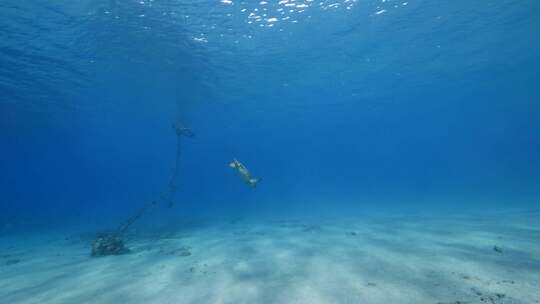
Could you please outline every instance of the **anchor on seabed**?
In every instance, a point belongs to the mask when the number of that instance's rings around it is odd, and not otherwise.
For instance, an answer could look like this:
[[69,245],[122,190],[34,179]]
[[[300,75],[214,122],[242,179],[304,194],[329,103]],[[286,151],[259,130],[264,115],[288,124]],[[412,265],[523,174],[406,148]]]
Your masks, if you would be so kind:
[[[152,209],[158,206],[158,201],[152,200],[144,205],[134,214],[130,217],[115,230],[96,234],[96,237],[92,243],[91,257],[101,257],[111,255],[119,255],[131,252],[125,245],[124,241],[124,237],[129,228],[137,221]],[[160,198],[164,203],[165,201],[170,209],[175,204],[173,200],[177,189],[176,183],[178,175],[180,156],[180,138],[183,136],[190,138],[194,137],[194,133],[190,129],[179,122],[174,122],[172,126],[177,136],[177,140],[176,155],[173,170],[168,182],[167,189],[161,193]]]

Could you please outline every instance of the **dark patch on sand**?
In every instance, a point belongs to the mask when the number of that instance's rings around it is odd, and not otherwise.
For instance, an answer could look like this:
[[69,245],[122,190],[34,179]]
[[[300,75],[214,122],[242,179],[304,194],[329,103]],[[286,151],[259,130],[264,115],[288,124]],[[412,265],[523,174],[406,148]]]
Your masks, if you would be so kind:
[[314,225],[303,225],[303,232],[310,232],[314,233],[315,232],[319,232],[323,229],[322,228],[320,225],[316,225],[316,224]]
[[19,263],[23,260],[19,259],[10,259],[6,261],[5,264],[5,265],[9,266],[10,265],[14,265]]
[[437,304],[458,304],[475,303],[498,304],[524,304],[524,302],[518,300],[507,296],[505,293],[497,292],[488,292],[482,291],[476,288],[471,288],[471,298],[475,299],[472,301],[464,301],[460,300],[445,302],[437,302]]
[[162,249],[158,252],[160,253],[168,255],[172,255],[181,257],[185,257],[190,256],[192,255],[191,251],[191,247],[187,246],[183,246],[185,247],[175,248],[177,249],[167,250]]
[[172,251],[170,254],[183,257],[191,256],[192,254],[189,247],[183,247]]
[[191,273],[196,274],[208,275],[209,274],[216,274],[216,271],[212,271],[210,270],[208,265],[206,264],[202,264],[202,265],[190,267],[188,271]]

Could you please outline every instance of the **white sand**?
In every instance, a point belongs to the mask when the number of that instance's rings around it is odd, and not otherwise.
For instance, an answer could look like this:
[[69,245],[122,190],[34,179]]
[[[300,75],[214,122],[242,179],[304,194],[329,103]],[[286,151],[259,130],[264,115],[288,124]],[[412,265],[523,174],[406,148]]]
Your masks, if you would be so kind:
[[[29,236],[0,237],[0,303],[146,303],[180,304],[185,303],[378,303],[382,304],[397,303],[540,303],[540,216],[522,215],[512,216],[432,218],[426,217],[367,217],[318,221],[311,219],[268,221],[260,223],[246,221],[207,223],[199,228],[181,229],[165,236],[139,237],[126,244],[134,251],[128,255],[93,258],[89,256],[89,243],[73,237],[73,233],[54,233]],[[183,247],[191,252],[190,256],[180,255]],[[7,261],[20,258],[20,263],[6,265]],[[493,251],[493,245],[501,246],[503,253]]]

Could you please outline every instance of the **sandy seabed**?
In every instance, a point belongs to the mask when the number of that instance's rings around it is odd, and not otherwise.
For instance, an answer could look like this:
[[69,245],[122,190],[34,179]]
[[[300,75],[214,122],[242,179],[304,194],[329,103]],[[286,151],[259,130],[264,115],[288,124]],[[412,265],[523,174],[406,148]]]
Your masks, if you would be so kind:
[[126,255],[90,258],[90,238],[73,231],[19,235],[0,236],[0,302],[12,304],[23,303],[132,303],[136,304],[231,303],[363,303],[367,304],[412,303],[454,304],[475,303],[501,304],[522,303],[540,303],[540,213],[512,215],[432,217],[424,216],[378,216],[325,219],[280,219],[260,221],[242,220],[210,222],[187,229],[180,228],[166,233],[131,235],[126,244],[132,251]]

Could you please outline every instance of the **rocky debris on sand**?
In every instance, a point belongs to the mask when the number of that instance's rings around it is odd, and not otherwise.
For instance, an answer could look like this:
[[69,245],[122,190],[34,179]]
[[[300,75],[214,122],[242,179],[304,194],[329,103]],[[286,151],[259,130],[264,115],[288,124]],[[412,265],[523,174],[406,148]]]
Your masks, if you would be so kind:
[[[471,288],[472,293],[477,296],[479,300],[483,303],[493,304],[506,303],[506,294],[502,293],[488,293],[480,291],[479,290],[475,288]],[[509,301],[509,303],[511,302],[513,301]]]
[[514,298],[508,296],[504,293],[500,292],[490,292],[482,291],[474,287],[470,289],[477,301],[473,302],[475,303],[498,304],[523,304],[524,302]]
[[119,255],[124,254],[129,252],[129,249],[126,248],[122,239],[118,235],[110,233],[98,233],[96,237],[92,244],[92,248],[91,257],[100,257],[112,255]]
[[209,264],[203,264],[201,265],[196,265],[189,268],[189,272],[193,274],[200,274],[205,275],[212,274],[216,274],[216,271],[210,271],[208,265]]
[[[465,293],[461,295],[459,300],[443,301],[436,302],[436,304],[523,304],[528,303],[518,299],[511,297],[500,291],[495,290],[493,291],[489,291],[483,290],[479,287],[472,287],[465,291],[464,289]],[[480,284],[485,286],[489,286],[491,281],[482,280],[478,279]],[[504,281],[505,283],[510,284],[515,284],[515,281]],[[470,280],[475,279],[475,277],[471,275]],[[498,285],[501,281],[497,281]]]
[[493,250],[498,253],[503,253],[503,251],[501,247],[496,245],[494,247],[493,245]]
[[483,297],[480,298],[481,301],[487,303],[491,303],[493,304],[506,302],[507,301],[502,300],[506,298],[506,295],[502,293],[495,293],[494,295],[490,295]]
[[452,272],[452,274],[457,276],[462,279],[465,280],[475,281],[482,284],[487,285],[495,284],[500,285],[511,285],[516,284],[516,281],[507,279],[502,279],[498,280],[481,278],[477,276],[461,273]]

